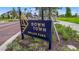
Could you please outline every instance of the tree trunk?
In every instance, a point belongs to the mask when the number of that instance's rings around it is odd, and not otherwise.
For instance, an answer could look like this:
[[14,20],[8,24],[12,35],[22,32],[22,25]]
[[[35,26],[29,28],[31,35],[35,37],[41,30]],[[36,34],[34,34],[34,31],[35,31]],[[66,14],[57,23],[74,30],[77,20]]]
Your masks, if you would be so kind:
[[49,7],[49,18],[51,21],[51,7]]
[[42,6],[41,9],[41,17],[43,21],[44,19],[44,12],[42,11],[44,11]]

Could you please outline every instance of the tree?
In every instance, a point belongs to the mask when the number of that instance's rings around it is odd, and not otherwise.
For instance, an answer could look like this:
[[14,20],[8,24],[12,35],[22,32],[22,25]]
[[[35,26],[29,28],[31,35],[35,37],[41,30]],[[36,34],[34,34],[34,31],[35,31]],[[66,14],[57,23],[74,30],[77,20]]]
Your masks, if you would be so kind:
[[26,15],[27,18],[32,16],[32,15],[29,11]]
[[26,16],[26,12],[27,8],[24,8],[24,13]]
[[67,17],[71,17],[72,16],[71,12],[71,9],[68,7],[66,7],[66,12],[65,16]]
[[58,10],[56,14],[58,18],[58,15],[59,17]]
[[2,13],[1,18],[4,19],[4,15]]
[[52,16],[53,11],[57,16],[58,14],[57,15],[58,9],[61,9],[57,7],[36,7],[36,10],[39,10],[39,14],[42,18],[43,16],[42,20],[44,18],[45,14],[48,19],[53,19],[51,18]]
[[10,16],[8,12],[7,14],[7,18],[10,19]]
[[13,8],[12,13],[14,19],[17,18],[17,13],[15,9],[16,8]]
[[60,7],[51,7],[49,8],[50,12],[49,10],[51,20],[53,18],[55,21],[58,16],[58,9],[63,9]]
[[37,12],[38,9],[39,13],[39,18],[40,16],[43,21],[43,19],[44,15],[43,17],[44,13],[44,11],[43,13],[44,9],[43,11],[44,7],[35,7]]
[[77,17],[77,13],[76,12],[74,16]]

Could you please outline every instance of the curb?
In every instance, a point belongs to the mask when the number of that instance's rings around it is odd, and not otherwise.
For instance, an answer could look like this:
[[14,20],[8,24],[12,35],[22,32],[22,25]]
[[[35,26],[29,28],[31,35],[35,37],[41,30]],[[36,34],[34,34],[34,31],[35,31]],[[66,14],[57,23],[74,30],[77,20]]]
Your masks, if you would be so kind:
[[7,48],[8,44],[12,43],[12,41],[14,41],[16,37],[20,35],[22,33],[20,32],[17,33],[10,38],[0,46],[0,51],[5,51]]

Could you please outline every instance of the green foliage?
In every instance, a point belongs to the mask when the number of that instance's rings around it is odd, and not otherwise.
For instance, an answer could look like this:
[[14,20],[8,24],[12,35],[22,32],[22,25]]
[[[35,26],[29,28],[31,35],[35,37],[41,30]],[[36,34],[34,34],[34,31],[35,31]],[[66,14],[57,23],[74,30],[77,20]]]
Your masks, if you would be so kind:
[[28,17],[32,16],[33,15],[29,12],[25,15]]
[[18,20],[12,19],[0,19],[0,21],[7,22],[13,22]]
[[60,7],[36,7],[36,10],[39,10],[39,16],[41,16],[43,18],[45,16],[49,19],[51,19],[53,11],[55,14],[56,12],[57,17],[58,15],[58,9],[60,9]]
[[68,7],[66,7],[66,12],[65,16],[67,17],[71,17],[72,16],[71,12],[71,9]]
[[74,17],[77,17],[77,13],[75,13]]
[[7,12],[0,15],[0,19],[4,21],[6,18],[6,20],[9,19],[18,19],[18,15],[14,7],[13,10],[9,11],[7,11]]
[[17,17],[17,13],[15,9],[16,8],[13,8],[12,13],[13,18],[16,18]]
[[62,35],[63,39],[67,41],[68,40],[74,39],[76,37],[77,33],[76,31],[71,29],[70,27],[66,27],[59,24],[56,24],[56,27],[59,34]]
[[[28,47],[26,46],[22,46],[24,45],[19,44],[19,41],[22,39],[20,37],[16,38],[16,40],[11,43],[8,47],[8,50],[15,51],[39,51],[43,50],[46,51],[44,50],[48,48],[48,43],[38,38],[33,37],[35,38],[33,40],[31,37],[27,38],[27,35],[25,39],[27,42],[29,39],[30,44],[29,42]],[[56,24],[56,27],[59,34],[59,36],[62,36],[62,38],[60,37],[60,39],[64,39],[65,41],[63,42],[69,41],[67,40],[71,40],[78,41],[79,43],[79,33],[78,35],[76,31],[71,29],[70,27],[66,27],[62,25],[58,24]],[[75,50],[70,49],[66,46],[59,46],[58,48],[59,50],[70,51],[68,50],[73,51]],[[56,39],[55,41],[56,38],[54,34],[53,37],[54,40],[52,40],[54,44],[55,42],[56,44]],[[79,50],[78,48],[77,50]],[[42,48],[42,49],[41,50],[41,48]]]
[[1,19],[4,19],[4,15],[1,15]]

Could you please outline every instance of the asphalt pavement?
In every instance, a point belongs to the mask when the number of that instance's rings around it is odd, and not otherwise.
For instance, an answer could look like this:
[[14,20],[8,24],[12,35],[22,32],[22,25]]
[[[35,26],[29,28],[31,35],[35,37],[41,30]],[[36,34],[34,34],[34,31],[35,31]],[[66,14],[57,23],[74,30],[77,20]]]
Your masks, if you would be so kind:
[[18,20],[17,22],[13,22],[5,23],[0,23],[0,45],[1,45],[14,35],[20,31],[20,25]]

